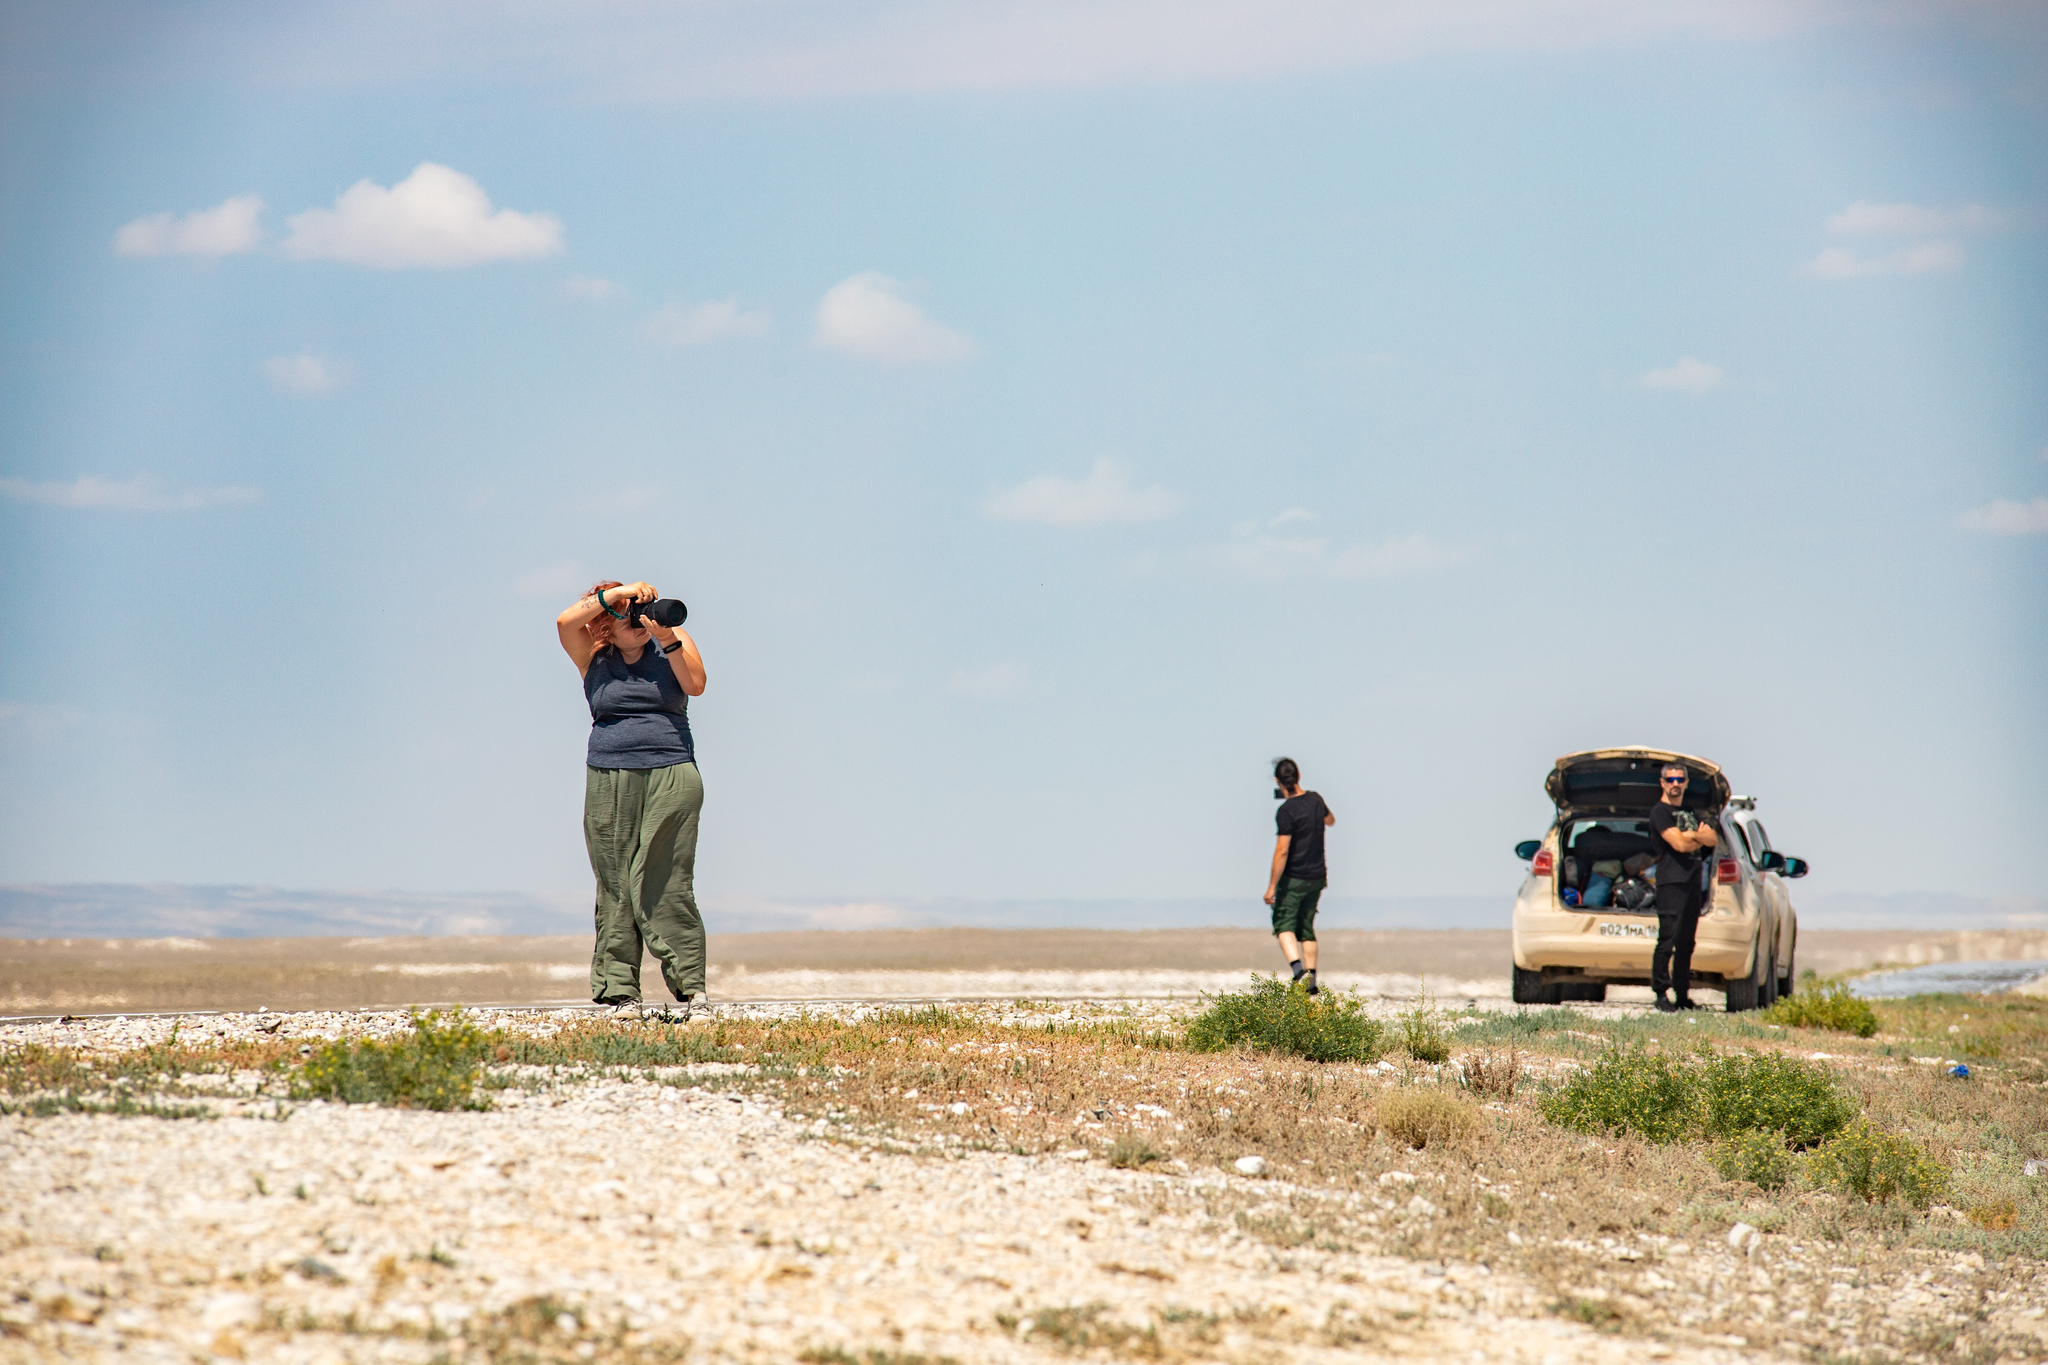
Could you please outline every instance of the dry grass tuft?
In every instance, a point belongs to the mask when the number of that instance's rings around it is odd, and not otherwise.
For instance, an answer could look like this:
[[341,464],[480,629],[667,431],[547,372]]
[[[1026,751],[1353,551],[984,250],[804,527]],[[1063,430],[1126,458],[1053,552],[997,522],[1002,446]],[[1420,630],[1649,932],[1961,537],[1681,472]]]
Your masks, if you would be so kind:
[[2019,1221],[2019,1212],[2014,1200],[2007,1198],[1975,1206],[1968,1213],[1969,1221],[1988,1231],[2005,1231],[2017,1228]]
[[1394,1090],[1381,1099],[1376,1112],[1377,1121],[1390,1137],[1408,1147],[1419,1149],[1470,1144],[1489,1131],[1484,1117],[1472,1107],[1441,1090],[1415,1088]]
[[1511,1048],[1506,1052],[1474,1051],[1461,1058],[1462,1082],[1465,1088],[1476,1095],[1503,1100],[1512,1098],[1523,1075],[1522,1055],[1518,1049]]

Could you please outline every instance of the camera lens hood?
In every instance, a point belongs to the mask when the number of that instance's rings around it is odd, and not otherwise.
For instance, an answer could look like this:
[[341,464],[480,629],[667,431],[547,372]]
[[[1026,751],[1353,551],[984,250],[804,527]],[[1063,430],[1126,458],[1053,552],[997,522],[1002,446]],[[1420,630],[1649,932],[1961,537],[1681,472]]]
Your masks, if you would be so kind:
[[632,615],[635,619],[644,618],[671,630],[683,625],[687,618],[687,605],[677,599],[657,599],[634,608]]

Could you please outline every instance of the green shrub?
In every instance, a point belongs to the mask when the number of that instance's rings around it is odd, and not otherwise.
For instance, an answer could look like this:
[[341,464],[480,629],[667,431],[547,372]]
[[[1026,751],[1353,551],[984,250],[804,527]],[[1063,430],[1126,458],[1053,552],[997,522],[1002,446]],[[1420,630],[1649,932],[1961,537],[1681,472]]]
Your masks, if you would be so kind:
[[1827,1029],[1865,1037],[1874,1035],[1878,1027],[1877,1017],[1868,1003],[1850,994],[1846,986],[1839,981],[1823,985],[1810,973],[1801,979],[1800,987],[1794,994],[1783,997],[1758,1016],[1760,1021],[1793,1027]]
[[1383,1026],[1366,1015],[1358,998],[1327,992],[1311,998],[1303,987],[1254,976],[1250,990],[1217,996],[1188,1026],[1185,1045],[1197,1052],[1221,1051],[1242,1044],[1265,1051],[1295,1055],[1317,1062],[1345,1061],[1372,1062],[1384,1052]]
[[1734,1134],[1719,1141],[1709,1150],[1709,1160],[1723,1179],[1749,1181],[1766,1190],[1779,1190],[1789,1183],[1794,1171],[1794,1159],[1782,1134],[1776,1132],[1751,1130]]
[[474,1093],[482,1058],[493,1039],[460,1014],[445,1020],[440,1011],[412,1016],[413,1034],[386,1042],[344,1040],[328,1045],[311,1056],[292,1085],[292,1097],[437,1110],[489,1108],[489,1100]]
[[1655,1143],[1683,1142],[1697,1134],[1704,1119],[1699,1070],[1639,1047],[1606,1054],[1591,1068],[1577,1072],[1565,1084],[1540,1097],[1539,1108],[1549,1122],[1584,1132],[1636,1136]]
[[1884,1133],[1861,1119],[1808,1157],[1808,1174],[1816,1185],[1836,1189],[1871,1203],[1886,1203],[1896,1198],[1922,1209],[1946,1192],[1949,1181],[1949,1170],[1907,1136]]
[[1703,1125],[1707,1135],[1726,1138],[1749,1132],[1777,1132],[1787,1146],[1797,1149],[1811,1148],[1840,1132],[1856,1115],[1856,1104],[1836,1088],[1833,1076],[1824,1066],[1776,1053],[1740,1053],[1709,1058],[1699,1068],[1704,1108]]
[[1376,1118],[1379,1125],[1389,1136],[1412,1148],[1422,1148],[1468,1142],[1486,1130],[1485,1120],[1473,1107],[1442,1091],[1417,1088],[1393,1090],[1382,1097],[1377,1105]]
[[1430,1007],[1427,996],[1418,996],[1415,1006],[1401,1015],[1397,1022],[1400,1034],[1400,1045],[1413,1059],[1426,1063],[1440,1065],[1449,1060],[1451,1053],[1450,1038],[1443,1024],[1441,1014]]
[[1165,1154],[1154,1147],[1145,1139],[1133,1134],[1122,1134],[1115,1140],[1108,1156],[1109,1164],[1118,1169],[1138,1169],[1165,1159]]

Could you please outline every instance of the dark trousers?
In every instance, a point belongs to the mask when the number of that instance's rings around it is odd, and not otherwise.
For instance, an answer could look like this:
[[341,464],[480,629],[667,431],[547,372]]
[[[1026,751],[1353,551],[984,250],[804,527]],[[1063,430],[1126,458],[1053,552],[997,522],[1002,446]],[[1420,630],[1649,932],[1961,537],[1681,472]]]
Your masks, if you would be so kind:
[[1652,986],[1660,995],[1670,989],[1678,1000],[1688,1000],[1691,977],[1691,961],[1695,946],[1699,913],[1704,899],[1696,875],[1679,884],[1658,886],[1656,902],[1659,930],[1652,963]]

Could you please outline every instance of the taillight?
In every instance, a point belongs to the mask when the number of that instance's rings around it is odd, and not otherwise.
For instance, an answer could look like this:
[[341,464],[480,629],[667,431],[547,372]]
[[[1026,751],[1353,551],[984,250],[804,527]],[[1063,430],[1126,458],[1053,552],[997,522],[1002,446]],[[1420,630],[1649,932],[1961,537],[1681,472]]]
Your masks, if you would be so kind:
[[1717,883],[1723,885],[1732,885],[1737,883],[1739,878],[1739,870],[1736,860],[1729,858],[1723,858],[1717,861],[1716,876]]
[[1532,861],[1531,871],[1532,875],[1541,877],[1551,875],[1554,869],[1554,860],[1553,853],[1547,849],[1538,851]]

